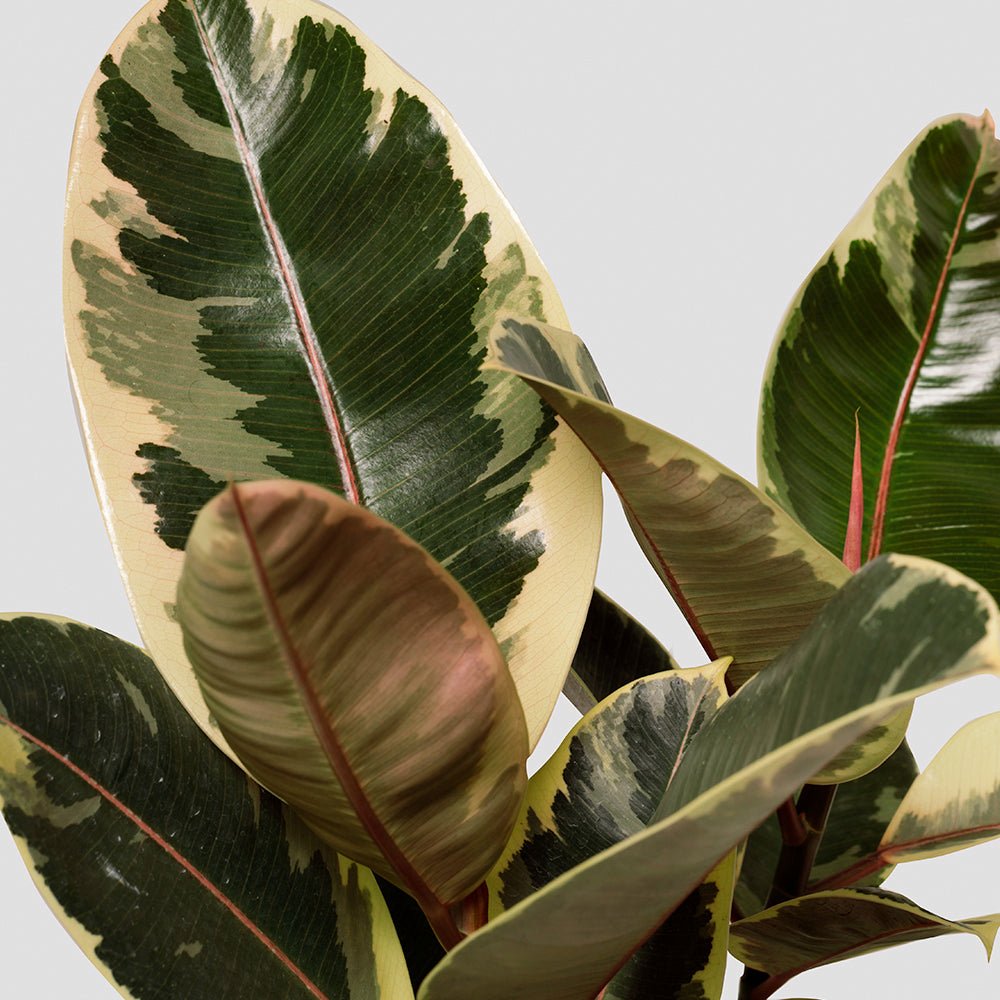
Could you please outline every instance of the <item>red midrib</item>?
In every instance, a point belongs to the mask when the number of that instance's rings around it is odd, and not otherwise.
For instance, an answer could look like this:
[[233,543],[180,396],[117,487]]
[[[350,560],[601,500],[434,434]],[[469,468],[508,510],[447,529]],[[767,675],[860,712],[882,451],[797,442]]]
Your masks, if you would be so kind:
[[421,905],[438,934],[446,934],[442,944],[451,948],[463,938],[451,919],[447,905],[438,898],[396,843],[381,821],[359,781],[312,685],[308,668],[293,639],[270,583],[265,564],[241,499],[238,486],[234,483],[230,489],[238,519],[247,545],[262,598],[280,644],[289,672],[302,700],[314,732],[335,776],[357,817],[387,862],[397,873],[408,890]]
[[305,303],[304,298],[282,237],[273,218],[264,190],[256,157],[249,143],[224,74],[216,56],[211,39],[196,6],[192,3],[190,9],[220,97],[225,107],[247,179],[281,279],[287,301],[293,315],[311,379],[316,389],[338,467],[345,495],[352,503],[361,503],[361,493],[334,392]]
[[266,947],[285,968],[295,976],[312,995],[320,1000],[328,1000],[327,995],[321,991],[272,939],[268,936],[204,874],[132,810],[101,784],[54,748],[4,716],[0,716],[0,723],[7,725],[20,736],[52,757],[89,786],[160,848],[175,862],[183,868],[218,902],[223,906],[259,941]]
[[942,298],[955,250],[967,213],[969,204],[986,150],[987,143],[983,142],[955,224],[918,348],[899,399],[885,450],[874,511],[868,556],[869,561],[880,555],[884,533],[884,524],[893,464],[904,419],[908,412],[913,391],[923,363],[938,316]]

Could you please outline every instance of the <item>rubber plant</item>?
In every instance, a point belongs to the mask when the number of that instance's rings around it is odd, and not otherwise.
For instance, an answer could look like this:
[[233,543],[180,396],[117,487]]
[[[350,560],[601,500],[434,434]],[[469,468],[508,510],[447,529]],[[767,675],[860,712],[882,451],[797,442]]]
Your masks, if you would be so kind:
[[[1000,916],[945,919],[880,886],[893,866],[976,844],[1000,834],[1000,713],[970,723],[919,775],[904,738],[914,698],[976,673],[1000,674],[1000,449],[1000,151],[989,116],[935,121],[902,155],[802,287],[779,330],[762,397],[759,489],[687,443],[617,408],[520,225],[441,105],[344,19],[312,0],[154,0],[113,44],[83,101],[72,157],[66,223],[66,325],[72,382],[98,495],[148,651],[63,618],[12,614],[0,619],[0,789],[4,814],[36,883],[69,932],[123,997],[297,997],[399,1000],[641,1000],[721,997],[727,949],[746,964],[740,996],[763,1000],[803,969],[937,934],[972,933],[991,948]],[[593,586],[600,527],[602,471],[617,490],[640,545],[704,646],[707,665],[681,668],[643,627]],[[531,780],[525,765],[562,689],[584,715]]]

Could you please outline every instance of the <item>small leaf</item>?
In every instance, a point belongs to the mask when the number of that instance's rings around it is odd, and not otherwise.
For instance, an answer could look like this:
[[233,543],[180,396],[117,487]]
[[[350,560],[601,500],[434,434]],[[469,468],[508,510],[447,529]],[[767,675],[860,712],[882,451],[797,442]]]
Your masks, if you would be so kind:
[[149,658],[140,650],[98,630],[62,619],[19,616],[0,618],[0,792],[4,814],[31,875],[54,912],[84,952],[125,998],[233,1000],[254,996],[309,1000],[413,1000],[395,931],[372,874],[323,847],[288,808],[249,779],[205,737],[171,693]]
[[900,706],[943,685],[981,672],[1000,676],[1000,612],[985,590],[946,567],[915,558],[888,556],[869,564],[844,585],[798,642],[720,707],[694,736],[652,825],[570,870],[495,919],[448,954],[421,987],[419,1000],[508,1000],[510,996],[544,997],[548,1000],[591,1000],[721,858],[830,758]]
[[595,589],[564,691],[567,697],[581,713],[586,714],[599,702],[632,681],[677,668],[677,664],[657,639],[623,609],[600,591]]
[[862,458],[862,447],[859,418],[855,413],[855,440],[848,521],[843,554],[843,562],[852,572],[856,572],[863,563],[862,542],[864,523],[864,488]]
[[751,994],[750,1000],[763,1000],[795,976],[816,967],[911,942],[948,934],[969,933],[980,939],[989,955],[1000,924],[1000,914],[960,921],[947,920],[921,908],[903,896],[883,890],[869,889],[843,889],[820,892],[786,902],[732,924],[730,950],[735,957],[750,967],[768,973],[772,978]]
[[527,735],[517,692],[493,636],[475,605],[443,568],[406,536],[368,511],[315,486],[285,479],[233,487],[203,509],[192,532],[178,594],[178,616],[207,701],[231,746],[254,775],[292,805],[325,841],[408,890],[418,901],[446,945],[460,937],[447,911],[478,886],[504,845],[520,807],[526,782]]
[[519,375],[569,423],[598,461],[620,495],[638,541],[710,657],[734,656],[728,679],[735,685],[745,682],[799,636],[830,597],[850,576],[848,569],[760,491],[704,453],[669,434],[611,406],[585,346],[573,334],[536,322],[504,319],[493,329],[493,368]]

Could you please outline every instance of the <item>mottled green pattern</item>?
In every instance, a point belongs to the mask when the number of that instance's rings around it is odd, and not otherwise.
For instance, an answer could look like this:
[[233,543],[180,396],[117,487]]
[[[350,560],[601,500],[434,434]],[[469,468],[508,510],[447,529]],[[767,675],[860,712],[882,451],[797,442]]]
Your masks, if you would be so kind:
[[796,639],[850,573],[786,513],[757,489],[701,451],[655,427],[607,404],[591,383],[591,367],[576,359],[582,343],[573,334],[550,327],[507,319],[493,331],[494,367],[520,375],[567,421],[595,457],[618,492],[641,547],[687,619],[710,657],[734,656],[728,680],[735,686],[747,680]]
[[[72,257],[86,289],[87,306],[80,317],[90,353],[110,381],[145,399],[169,429],[168,458],[147,441],[134,442],[150,470],[135,479],[142,498],[157,505],[158,531],[166,544],[179,549],[210,484],[286,475],[348,492],[419,540],[463,582],[492,624],[503,617],[546,547],[539,531],[515,535],[509,525],[527,495],[529,475],[546,461],[553,421],[531,394],[508,378],[478,376],[485,330],[497,308],[507,304],[543,315],[537,280],[526,275],[522,250],[514,243],[488,266],[485,251],[492,224],[484,213],[467,219],[465,193],[452,168],[448,143],[423,101],[402,91],[385,98],[365,85],[366,53],[345,29],[305,17],[290,40],[281,40],[245,0],[169,0],[161,13],[138,31],[119,60],[105,59],[97,101],[105,164],[120,184],[92,207],[118,227],[119,261],[78,240]],[[331,423],[339,423],[346,443],[341,461]],[[335,415],[325,412],[322,385],[329,386]],[[341,463],[350,466],[357,490],[342,481]],[[317,350],[316,364],[306,356],[309,338]]]
[[676,664],[667,651],[644,627],[604,594],[595,589],[583,631],[577,647],[564,690],[567,697],[581,713],[587,713],[600,701],[634,680],[676,668]]
[[[161,1000],[261,996],[401,1000],[411,996],[399,948],[372,875],[324,850],[285,806],[250,781],[211,744],[174,699],[151,662],[140,650],[96,630],[64,621],[19,617],[0,621],[0,794],[10,831],[25,844],[37,874],[58,901],[63,915],[96,937],[96,957],[131,996]],[[221,896],[288,958],[284,961],[222,903]],[[394,978],[379,984],[375,949]],[[215,888],[215,896],[190,873],[195,869]],[[185,859],[186,868],[167,848]]]
[[[513,842],[523,838],[513,857],[503,863],[490,881],[507,910],[571,869],[648,826],[694,733],[724,700],[723,663],[700,670],[676,670],[635,682],[596,706],[570,733],[560,750],[531,780],[520,829]],[[626,1000],[655,996],[670,1000],[710,1000],[721,987],[733,869],[727,864],[701,884],[613,979],[606,996]]]
[[909,147],[796,297],[779,333],[762,397],[760,475],[765,488],[833,552],[840,554],[847,526],[856,412],[861,432],[865,503],[865,548],[869,544],[880,479],[894,418],[925,332],[928,340],[894,453],[881,550],[919,554],[950,564],[1000,594],[1000,495],[995,488],[1000,474],[1000,213],[1000,148],[989,116],[984,119],[950,118],[935,124]]
[[862,567],[829,602],[802,638],[735,697],[731,698],[697,733],[666,796],[660,815],[669,815],[715,784],[731,777],[751,762],[766,757],[801,734],[820,727],[860,707],[877,704],[890,687],[915,689],[965,671],[969,660],[980,660],[983,669],[997,668],[997,607],[980,588],[947,568],[926,561],[886,555]]
[[1000,922],[1000,916],[981,917],[963,921],[947,920],[921,908],[904,896],[878,889],[843,889],[819,893],[784,903],[749,918],[733,924],[730,950],[739,960],[774,977],[772,985],[782,983],[809,969],[906,943],[953,933],[971,933],[980,938],[989,954]]
[[[796,644],[767,670],[725,702],[692,739],[663,802],[665,817],[560,877],[499,916],[448,954],[421,987],[419,1000],[504,1000],[517,995],[558,1000],[586,1000],[596,995],[622,964],[702,880],[711,867],[827,761],[895,709],[936,688],[979,673],[1000,674],[1000,612],[985,590],[943,566],[895,555],[875,562],[850,579]],[[765,682],[777,677],[776,689]]]
[[[904,743],[877,769],[862,777],[839,786],[812,871],[811,882],[817,882],[831,878],[875,852],[887,826],[917,774],[917,766],[909,747]],[[741,913],[749,915],[763,909],[774,874],[782,844],[778,821],[772,816],[749,837],[735,894],[736,903]],[[889,874],[891,866],[884,866],[866,878],[862,884],[880,884]]]

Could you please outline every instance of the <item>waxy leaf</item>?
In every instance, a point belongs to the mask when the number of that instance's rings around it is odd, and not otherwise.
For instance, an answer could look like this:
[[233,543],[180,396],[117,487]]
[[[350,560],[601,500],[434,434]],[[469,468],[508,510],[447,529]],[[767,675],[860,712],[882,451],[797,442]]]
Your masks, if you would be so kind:
[[643,550],[711,658],[733,656],[728,679],[736,685],[745,682],[796,639],[850,574],[842,562],[818,545],[797,523],[757,489],[701,451],[659,429],[611,406],[585,346],[572,334],[540,323],[505,319],[495,328],[491,339],[495,368],[518,374],[570,424],[596,458],[618,492]]
[[4,815],[37,887],[78,945],[123,996],[161,1000],[233,1000],[253,996],[331,1000],[413,1000],[396,933],[371,873],[322,846],[286,806],[255,784],[204,736],[173,696],[145,653],[100,631],[61,619],[9,615],[0,620],[0,794]]
[[[831,879],[875,852],[888,825],[918,773],[912,753],[905,741],[877,770],[839,786],[812,869],[811,881],[819,882]],[[772,817],[749,836],[742,862],[734,900],[740,912],[747,915],[763,910],[782,848],[782,838],[776,818]],[[879,885],[891,872],[893,866],[885,864],[861,880],[866,885]]]
[[848,868],[825,877],[820,884],[824,886],[849,885],[884,866],[943,855],[1000,837],[1000,712],[971,721],[956,733],[912,784],[888,825],[878,845]]
[[657,639],[623,609],[600,591],[595,590],[564,689],[566,696],[581,713],[586,714],[599,702],[632,681],[677,668],[677,664]]
[[565,324],[558,296],[517,220],[440,104],[343,18],[312,0],[157,0],[147,5],[111,48],[84,99],[73,148],[66,223],[66,327],[73,380],[98,493],[146,644],[185,705],[220,745],[187,661],[172,610],[185,544],[198,509],[229,482],[284,477],[314,482],[368,507],[415,538],[467,588],[506,651],[535,743],[556,703],[590,599],[600,528],[600,475],[573,435],[518,380],[479,370],[496,310],[509,307]]
[[[510,908],[591,857],[649,826],[694,734],[726,698],[724,676],[728,659],[702,668],[670,671],[635,681],[601,702],[576,725],[546,764],[532,776],[516,830],[489,880],[493,916]],[[647,996],[717,999],[722,989],[734,871],[731,855],[699,885],[609,984],[604,999],[641,1000]]]
[[768,973],[772,977],[750,994],[749,1000],[764,1000],[795,976],[816,967],[914,941],[955,933],[970,933],[981,940],[989,957],[1000,923],[1000,914],[959,921],[947,920],[921,908],[903,896],[883,890],[862,888],[825,891],[785,902],[732,925],[730,950],[735,957],[752,968]]
[[949,563],[1000,595],[1000,497],[995,486],[1000,476],[1000,225],[1000,149],[989,114],[979,119],[955,115],[932,124],[904,151],[799,291],[779,330],[762,395],[760,477],[763,487],[833,552],[841,552],[848,520],[856,412],[859,418],[864,487],[864,546],[869,558],[882,551],[913,553]]
[[459,937],[446,910],[472,892],[490,869],[512,829],[526,785],[527,736],[519,699],[499,648],[476,606],[441,566],[405,535],[367,510],[311,484],[274,480],[232,487],[202,509],[191,533],[176,608],[207,703],[228,741],[253,775],[291,805],[325,841],[413,894],[447,946]]
[[721,706],[693,736],[652,825],[583,862],[500,915],[449,953],[420,988],[419,1000],[505,1000],[513,995],[550,1000],[591,1000],[727,852],[834,755],[916,696],[977,673],[1000,675],[1000,612],[984,589],[946,567],[910,557],[888,556],[868,565],[846,583],[792,647]]

